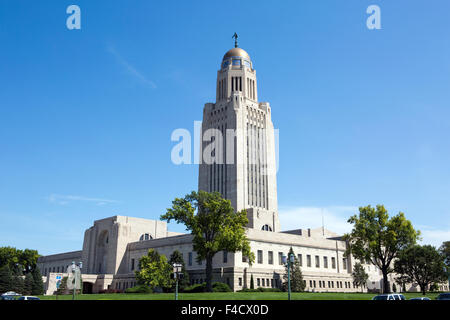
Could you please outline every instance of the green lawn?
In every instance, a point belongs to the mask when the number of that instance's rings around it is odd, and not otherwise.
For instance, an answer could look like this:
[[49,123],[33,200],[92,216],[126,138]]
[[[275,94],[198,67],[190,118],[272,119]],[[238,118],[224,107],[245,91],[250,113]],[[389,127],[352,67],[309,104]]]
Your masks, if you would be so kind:
[[[236,292],[232,293],[179,293],[179,300],[287,300],[287,293],[281,292],[267,292],[245,293]],[[77,295],[76,300],[174,300],[174,293],[162,293],[160,294],[91,294]],[[292,300],[370,300],[376,294],[368,293],[315,293],[305,292],[303,293],[292,293]],[[405,297],[408,299],[415,297],[421,297],[421,293],[404,293]],[[71,300],[73,295],[58,296],[58,300]],[[56,300],[56,296],[38,296],[43,300]],[[438,294],[436,293],[430,293],[426,296],[434,300]]]

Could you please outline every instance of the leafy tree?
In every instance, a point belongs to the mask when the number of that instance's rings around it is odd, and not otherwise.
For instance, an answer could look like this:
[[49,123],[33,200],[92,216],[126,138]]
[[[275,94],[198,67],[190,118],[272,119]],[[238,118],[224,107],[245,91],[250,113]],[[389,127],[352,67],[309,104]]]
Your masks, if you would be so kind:
[[166,257],[164,255],[160,255],[155,249],[149,249],[147,256],[143,256],[139,261],[139,270],[135,271],[136,278],[139,284],[144,284],[151,287],[153,289],[157,287],[168,288],[172,286],[173,279],[171,279],[172,267],[168,262]]
[[253,274],[251,274],[250,283],[250,289],[254,289],[254,281]]
[[194,192],[182,198],[176,198],[172,203],[172,207],[167,210],[166,214],[162,215],[160,219],[169,221],[174,220],[178,223],[183,223],[193,236],[193,248],[197,253],[197,261],[206,260],[206,290],[212,293],[212,261],[216,253],[224,250],[231,252],[242,251],[244,255],[249,258],[249,263],[254,262],[254,255],[250,250],[250,245],[245,233],[245,227],[248,222],[246,211],[235,212],[229,200],[223,199],[219,192],[209,193],[204,191]]
[[25,276],[24,282],[24,286],[23,295],[31,295],[32,293],[32,289],[34,280],[32,275],[31,273],[27,273]]
[[429,245],[419,246],[421,245],[415,245],[401,251],[394,265],[395,272],[404,276],[405,280],[410,283],[418,283],[424,296],[426,294],[427,286],[435,282],[440,282],[446,280],[446,275],[444,269],[444,262],[442,257],[439,253],[433,246]]
[[185,262],[183,258],[183,256],[181,252],[177,250],[175,250],[171,255],[169,258],[169,263],[172,267],[174,263],[182,264],[182,273],[183,275],[181,280],[179,280],[179,289],[181,290],[188,286],[189,286],[189,275],[185,267]]
[[67,276],[61,279],[61,282],[59,288],[57,290],[57,294],[60,295],[66,293],[67,288],[67,284],[68,278]]
[[5,265],[9,266],[10,270],[19,269],[25,273],[32,272],[36,266],[37,260],[39,256],[38,251],[29,249],[22,250],[11,247],[0,247],[0,267]]
[[353,280],[353,281],[357,286],[361,286],[362,291],[366,284],[369,277],[369,276],[366,272],[363,266],[360,262],[356,262],[358,263],[355,263],[352,274]]
[[12,273],[8,265],[7,264],[1,267],[0,268],[0,294],[12,290]]
[[25,291],[23,275],[22,276],[22,271],[17,267],[12,270],[12,288],[11,290],[17,293],[25,294],[24,293]]
[[395,294],[397,292],[397,288],[394,282],[392,286],[392,290]]
[[446,264],[447,276],[449,280],[449,285],[450,283],[450,241],[445,241],[447,242],[443,242],[443,243],[439,249],[439,251],[444,260],[445,266]]
[[31,293],[33,295],[40,295],[44,294],[44,286],[42,278],[42,276],[38,267],[35,267],[31,273],[32,277],[33,277],[33,281]]
[[358,259],[368,261],[375,265],[381,270],[383,277],[383,289],[384,293],[390,293],[388,274],[393,272],[391,265],[398,255],[400,251],[416,243],[419,238],[420,232],[415,230],[409,220],[407,220],[402,212],[390,218],[386,209],[382,205],[378,205],[374,208],[369,206],[359,208],[359,215],[355,215],[349,218],[348,222],[354,225],[351,232],[342,238],[350,243],[345,255],[351,254]]
[[[305,283],[303,280],[302,272],[301,271],[299,262],[297,258],[294,253],[293,248],[291,247],[287,256],[287,260],[289,264],[289,258],[292,253],[294,256],[294,263],[290,265],[291,292],[303,292],[305,288]],[[288,270],[287,263],[285,267],[285,272],[283,276],[283,290],[286,291],[288,290]]]

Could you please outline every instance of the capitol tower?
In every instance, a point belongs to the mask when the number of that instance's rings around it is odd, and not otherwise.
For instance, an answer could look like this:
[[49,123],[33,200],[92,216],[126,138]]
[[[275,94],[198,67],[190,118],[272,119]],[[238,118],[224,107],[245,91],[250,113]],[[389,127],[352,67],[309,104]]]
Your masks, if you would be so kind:
[[258,95],[256,73],[251,59],[248,53],[237,46],[237,34],[236,38],[235,47],[227,52],[222,59],[221,66],[217,73],[216,103],[205,103],[203,113],[201,151],[201,161],[199,167],[199,190],[211,192],[217,191],[225,198],[230,200],[232,205],[236,211],[246,209],[249,221],[248,228],[276,232],[280,232],[280,224],[278,219],[276,173],[275,134],[271,118],[271,108],[269,102],[258,102]]

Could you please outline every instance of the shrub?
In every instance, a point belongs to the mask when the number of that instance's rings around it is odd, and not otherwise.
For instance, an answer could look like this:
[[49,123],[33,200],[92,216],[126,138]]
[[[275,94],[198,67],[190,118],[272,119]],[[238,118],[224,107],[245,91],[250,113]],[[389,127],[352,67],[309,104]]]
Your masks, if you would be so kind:
[[183,292],[188,293],[193,293],[204,292],[206,288],[206,283],[201,283],[203,284],[195,284],[184,288]]
[[281,292],[282,290],[278,288],[265,288],[259,287],[256,289],[247,288],[240,290],[237,291],[239,292]]
[[138,285],[136,286],[131,288],[127,288],[125,291],[125,293],[152,293],[153,291],[149,286],[143,285]]
[[[201,284],[195,284],[188,287],[184,288],[183,292],[188,293],[194,293],[205,292],[206,290],[206,284],[205,282]],[[220,282],[215,282],[212,284],[213,292],[232,292],[232,290],[227,284]]]
[[226,283],[218,282],[214,282],[212,286],[213,288],[213,292],[232,292],[232,290]]
[[123,293],[123,290],[113,289],[105,289],[101,290],[97,293],[102,294],[117,293]]

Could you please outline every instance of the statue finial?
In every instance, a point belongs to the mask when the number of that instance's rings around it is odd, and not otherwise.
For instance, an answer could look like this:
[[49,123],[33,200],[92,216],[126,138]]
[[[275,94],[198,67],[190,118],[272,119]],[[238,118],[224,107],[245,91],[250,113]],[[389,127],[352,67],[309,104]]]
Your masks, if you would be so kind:
[[238,41],[237,43],[238,36],[236,32],[235,32],[232,38],[236,39],[235,40],[235,48],[239,47],[238,46]]

